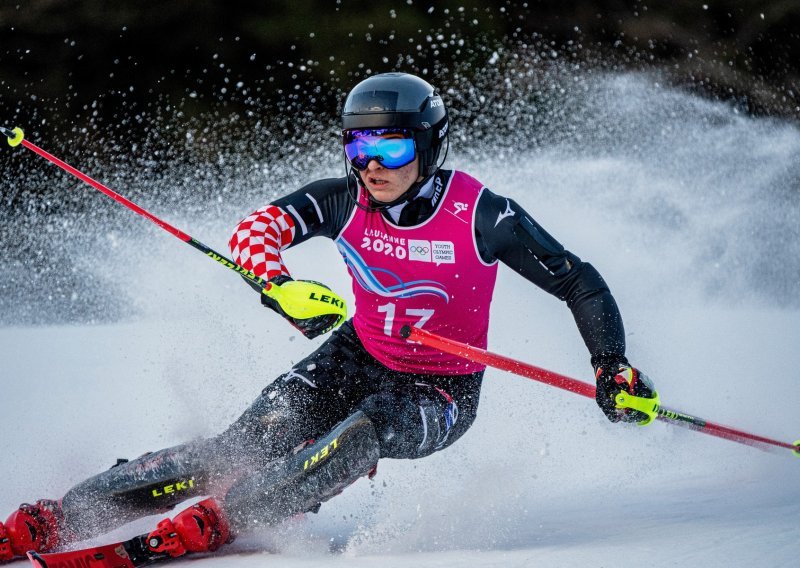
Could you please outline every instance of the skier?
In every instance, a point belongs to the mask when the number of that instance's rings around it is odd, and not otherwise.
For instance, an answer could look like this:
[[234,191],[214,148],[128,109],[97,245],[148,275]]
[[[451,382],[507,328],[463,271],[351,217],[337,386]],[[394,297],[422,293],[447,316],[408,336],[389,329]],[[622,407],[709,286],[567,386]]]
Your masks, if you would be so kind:
[[[385,73],[362,80],[347,96],[342,113],[343,145],[348,164],[346,177],[316,181],[255,211],[238,224],[229,243],[235,261],[290,295],[300,288],[282,261],[281,251],[320,235],[334,240],[352,277],[356,306],[355,316],[341,325],[318,349],[268,385],[245,413],[222,434],[124,461],[70,489],[60,501],[43,500],[23,505],[0,525],[0,561],[32,550],[45,552],[98,534],[145,515],[168,511],[187,498],[205,496],[203,500],[157,526],[153,550],[176,557],[188,551],[212,551],[250,527],[277,523],[293,515],[314,510],[362,476],[374,474],[379,458],[417,459],[446,448],[462,436],[476,417],[484,366],[400,338],[399,331],[403,325],[417,326],[472,345],[486,347],[490,304],[499,261],[567,304],[590,353],[597,384],[597,403],[610,421],[640,422],[647,417],[638,411],[616,407],[614,396],[622,390],[641,397],[654,397],[652,383],[626,360],[623,324],[615,301],[597,270],[564,248],[513,200],[497,195],[464,172],[440,168],[449,130],[448,112],[440,95],[422,78],[402,73]],[[303,334],[311,339],[334,328],[339,316],[331,314],[302,318],[285,313],[275,300],[261,293],[261,302],[289,320]]]

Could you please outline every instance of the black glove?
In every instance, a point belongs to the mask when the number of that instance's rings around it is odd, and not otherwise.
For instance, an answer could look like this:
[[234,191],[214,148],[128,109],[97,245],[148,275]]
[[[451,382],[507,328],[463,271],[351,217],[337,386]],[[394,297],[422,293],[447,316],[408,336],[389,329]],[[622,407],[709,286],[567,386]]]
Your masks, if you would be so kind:
[[592,363],[595,370],[596,386],[596,402],[611,422],[628,422],[649,423],[652,418],[643,412],[627,408],[617,408],[616,397],[621,391],[639,397],[657,400],[657,394],[651,381],[646,375],[630,365],[624,356],[615,355],[592,358]]
[[[285,318],[307,338],[312,339],[331,330],[342,321],[342,316],[336,313],[332,313],[305,318],[299,318],[293,317],[287,314],[276,300],[262,293],[260,296],[263,305],[273,310]],[[286,275],[279,275],[268,281],[275,286],[282,286],[295,280]],[[299,282],[311,282],[327,290],[331,289],[317,282],[300,280]]]

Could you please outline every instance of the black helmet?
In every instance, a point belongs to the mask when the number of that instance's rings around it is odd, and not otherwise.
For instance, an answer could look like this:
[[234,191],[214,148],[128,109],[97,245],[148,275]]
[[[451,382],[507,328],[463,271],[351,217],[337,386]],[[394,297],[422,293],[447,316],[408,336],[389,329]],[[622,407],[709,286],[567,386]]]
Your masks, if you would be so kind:
[[432,86],[424,80],[416,76],[404,73],[383,73],[368,78],[356,85],[347,96],[342,113],[342,126],[345,131],[352,130],[390,128],[406,128],[413,131],[416,147],[420,161],[420,173],[424,178],[436,173],[438,157],[449,128],[447,111],[442,99]]

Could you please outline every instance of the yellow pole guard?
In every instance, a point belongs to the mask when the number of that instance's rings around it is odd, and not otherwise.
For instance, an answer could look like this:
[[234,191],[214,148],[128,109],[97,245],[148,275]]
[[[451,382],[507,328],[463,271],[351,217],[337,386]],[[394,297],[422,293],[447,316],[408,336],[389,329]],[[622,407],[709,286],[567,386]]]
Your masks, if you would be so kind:
[[280,285],[272,284],[263,290],[264,294],[278,302],[284,312],[292,318],[305,319],[325,315],[338,314],[340,318],[337,324],[342,322],[347,316],[347,309],[344,300],[324,285],[309,281],[296,281],[292,280]]
[[15,147],[21,144],[24,138],[24,133],[22,129],[16,126],[12,131],[14,133],[14,137],[7,138],[8,143],[11,147]]
[[644,413],[648,417],[638,423],[641,426],[645,426],[651,423],[657,417],[660,404],[659,394],[655,392],[653,398],[640,397],[621,392],[616,395],[615,400],[617,408],[627,408]]
[[794,450],[793,451],[794,455],[798,457],[800,457],[800,440],[798,440],[792,443],[798,449]]

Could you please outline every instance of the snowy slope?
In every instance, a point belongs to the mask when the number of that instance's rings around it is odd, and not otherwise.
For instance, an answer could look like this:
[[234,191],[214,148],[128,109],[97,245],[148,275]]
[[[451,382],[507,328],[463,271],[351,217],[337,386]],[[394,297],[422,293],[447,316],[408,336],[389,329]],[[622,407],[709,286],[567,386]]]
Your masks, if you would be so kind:
[[[449,164],[470,172],[496,191],[519,200],[559,241],[601,270],[625,317],[631,361],[652,375],[666,405],[724,424],[787,441],[800,438],[798,371],[800,367],[800,254],[798,188],[800,131],[786,124],[741,118],[729,108],[660,89],[645,78],[610,77],[598,83],[598,97],[619,102],[601,113],[588,103],[586,130],[566,143],[499,162],[454,154]],[[520,566],[796,566],[800,522],[800,461],[660,424],[645,428],[609,424],[589,400],[498,371],[488,370],[478,420],[462,441],[420,462],[384,460],[374,481],[361,480],[305,521],[238,540],[231,555],[192,561],[209,568],[239,565],[244,561],[271,566]],[[115,262],[141,315],[120,323],[72,326],[7,327],[0,329],[0,415],[5,433],[0,456],[0,511],[10,511],[22,500],[59,496],[73,484],[123,458],[218,431],[238,416],[265,384],[317,345],[296,335],[282,321],[258,307],[256,298],[236,277],[159,230],[147,228],[131,238],[156,256],[131,253]],[[490,349],[586,380],[592,379],[587,356],[567,309],[514,274],[501,270],[494,302]],[[287,253],[287,263],[296,276],[320,280],[349,295],[349,281],[330,241],[313,242]],[[221,250],[236,219],[207,217],[180,228]],[[115,532],[125,537],[153,524],[150,518]],[[614,137],[600,136],[598,124]]]

